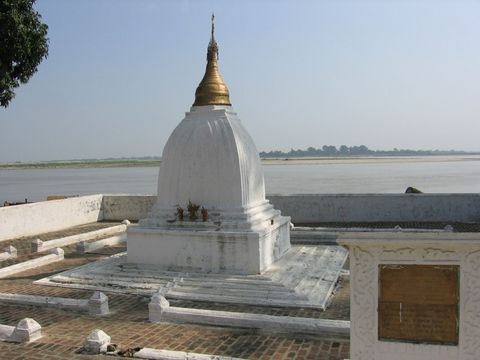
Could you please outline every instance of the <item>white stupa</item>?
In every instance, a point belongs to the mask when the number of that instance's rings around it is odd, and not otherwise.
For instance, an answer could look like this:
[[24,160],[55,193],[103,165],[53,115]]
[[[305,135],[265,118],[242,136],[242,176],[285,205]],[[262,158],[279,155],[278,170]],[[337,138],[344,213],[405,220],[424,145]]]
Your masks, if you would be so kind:
[[196,91],[194,104],[169,138],[163,151],[158,183],[158,199],[147,219],[141,220],[138,226],[129,228],[127,242],[128,263],[153,264],[165,269],[178,271],[247,274],[259,274],[280,257],[290,248],[289,217],[282,216],[265,198],[264,178],[257,149],[252,139],[245,129],[230,103],[228,90],[218,71],[218,47],[214,37],[214,25],[212,16],[212,33],[208,47],[206,72]]

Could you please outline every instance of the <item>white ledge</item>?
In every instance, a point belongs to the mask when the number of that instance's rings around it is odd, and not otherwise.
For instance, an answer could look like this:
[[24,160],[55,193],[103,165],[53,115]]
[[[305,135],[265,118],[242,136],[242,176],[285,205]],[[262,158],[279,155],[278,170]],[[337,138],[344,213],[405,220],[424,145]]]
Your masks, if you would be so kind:
[[77,299],[31,295],[4,293],[0,293],[0,303],[10,303],[24,305],[42,306],[45,307],[69,310],[82,311],[88,311],[90,315],[105,315],[109,313],[108,302],[108,297],[100,292],[95,292],[90,299]]
[[17,256],[17,249],[14,247],[10,245],[4,249],[4,252],[0,253],[0,261],[3,261],[9,259],[16,258]]
[[126,233],[114,236],[93,242],[82,241],[77,244],[77,253],[85,253],[92,252],[107,246],[111,246],[120,244],[125,242],[127,238],[127,234]]
[[114,226],[89,232],[78,234],[56,239],[46,241],[42,241],[39,239],[34,240],[31,244],[33,252],[42,252],[54,248],[59,247],[66,246],[84,241],[90,240],[101,237],[121,233],[126,231],[128,225],[123,224]]
[[142,348],[141,350],[133,354],[134,359],[135,358],[147,359],[152,360],[241,360],[243,359],[224,356],[220,356],[205,354],[183,352],[181,351],[160,350],[149,348]]
[[0,269],[0,278],[4,278],[14,274],[39,267],[45,265],[60,261],[64,259],[64,252],[61,248],[57,248],[52,250],[51,254],[9,266]]
[[170,307],[168,302],[164,297],[159,294],[155,294],[149,304],[149,320],[153,322],[167,321],[189,323],[218,326],[224,326],[244,328],[253,328],[278,332],[290,332],[332,336],[341,337],[348,337],[350,332],[350,321],[317,319],[297,317],[279,316],[221,311],[188,308]]

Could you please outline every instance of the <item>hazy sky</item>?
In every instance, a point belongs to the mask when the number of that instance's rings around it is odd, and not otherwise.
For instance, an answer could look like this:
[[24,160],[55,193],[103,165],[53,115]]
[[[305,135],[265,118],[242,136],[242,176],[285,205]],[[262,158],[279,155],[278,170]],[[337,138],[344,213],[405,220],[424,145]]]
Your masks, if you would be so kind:
[[159,156],[168,137],[193,102],[195,89],[204,73],[212,10],[216,15],[216,36],[220,49],[220,71],[230,91],[232,104],[260,150],[318,147],[327,144],[365,145],[373,149],[390,149],[395,148],[480,150],[480,1],[387,1],[180,1],[136,0],[37,0],[36,7],[49,27],[50,53],[30,82],[18,89],[16,97],[8,109],[0,108],[0,162],[17,161],[134,156]]

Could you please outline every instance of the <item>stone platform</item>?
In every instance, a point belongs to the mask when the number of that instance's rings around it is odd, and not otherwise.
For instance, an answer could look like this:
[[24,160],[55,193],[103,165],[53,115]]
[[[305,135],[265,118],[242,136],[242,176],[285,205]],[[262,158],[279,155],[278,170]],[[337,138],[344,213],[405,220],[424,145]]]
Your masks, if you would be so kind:
[[128,264],[126,253],[121,253],[100,261],[68,270],[36,281],[36,284],[136,294],[150,295],[160,291],[168,299],[177,299],[182,300],[279,307],[308,308],[316,308],[325,309],[348,255],[347,250],[339,246],[317,245],[294,245],[289,252],[260,275],[238,275],[195,273],[161,270],[151,265]]

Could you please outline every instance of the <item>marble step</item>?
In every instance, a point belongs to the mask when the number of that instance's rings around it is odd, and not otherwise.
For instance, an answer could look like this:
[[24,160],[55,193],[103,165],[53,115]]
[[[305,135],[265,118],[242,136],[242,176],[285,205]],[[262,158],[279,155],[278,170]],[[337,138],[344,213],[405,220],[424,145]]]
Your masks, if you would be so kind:
[[122,253],[103,260],[82,266],[36,281],[38,284],[90,289],[112,292],[123,292],[148,295],[160,290],[168,299],[175,299],[251,305],[291,307],[325,308],[339,275],[348,256],[347,250],[339,246],[313,245],[293,245],[288,253],[261,275],[240,275],[179,272],[156,268],[150,265],[128,264],[126,254]]
[[175,289],[169,291],[166,296],[167,299],[187,300],[194,301],[214,302],[235,304],[238,305],[248,305],[267,306],[290,307],[318,308],[318,304],[313,304],[306,300],[296,299],[292,302],[291,299],[269,299],[254,297],[247,298],[243,297],[222,295],[200,294],[196,293],[194,294],[190,294],[179,292]]
[[76,284],[93,285],[97,284],[102,287],[108,288],[113,287],[129,289],[130,288],[134,289],[157,290],[162,286],[166,286],[169,281],[159,281],[155,283],[147,283],[131,281],[121,281],[110,278],[103,282],[102,279],[78,278],[73,279],[69,277],[61,276],[55,276],[51,281],[58,284]]
[[178,292],[189,294],[198,294],[221,295],[229,296],[246,297],[278,298],[302,299],[306,300],[308,298],[300,295],[288,289],[284,289],[281,291],[272,291],[269,289],[260,289],[255,287],[248,289],[211,288],[203,287],[186,287],[181,285],[173,288],[173,291]]

